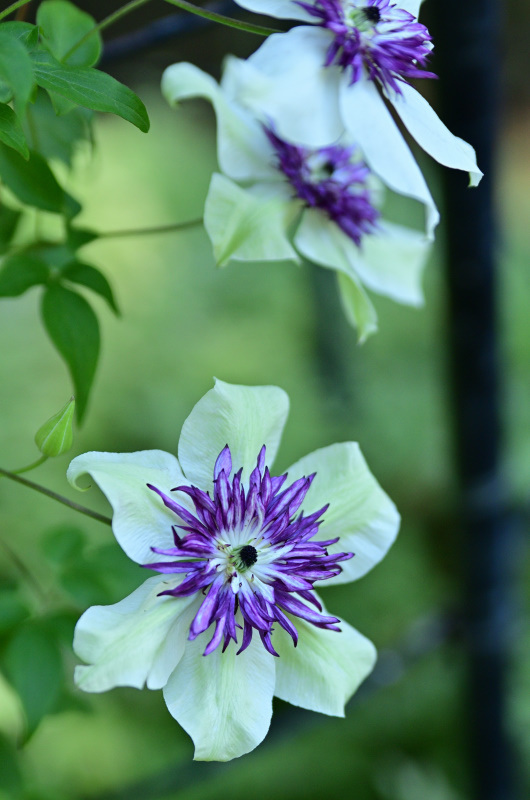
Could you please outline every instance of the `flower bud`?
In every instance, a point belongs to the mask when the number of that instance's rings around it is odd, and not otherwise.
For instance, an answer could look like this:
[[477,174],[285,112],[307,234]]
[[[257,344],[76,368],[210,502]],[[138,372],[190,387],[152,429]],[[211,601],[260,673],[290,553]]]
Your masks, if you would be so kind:
[[72,423],[75,406],[75,398],[73,396],[59,412],[54,415],[41,426],[35,435],[35,441],[40,451],[47,457],[55,457],[61,455],[66,452],[71,448],[73,438]]

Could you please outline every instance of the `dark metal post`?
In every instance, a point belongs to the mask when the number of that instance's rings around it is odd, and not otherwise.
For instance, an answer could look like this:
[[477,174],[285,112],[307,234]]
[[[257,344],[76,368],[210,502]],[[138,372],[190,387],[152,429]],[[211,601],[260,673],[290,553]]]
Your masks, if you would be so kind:
[[506,674],[510,613],[509,561],[513,545],[500,469],[501,431],[499,350],[497,337],[496,276],[497,224],[494,205],[495,149],[499,109],[499,62],[500,0],[440,0],[431,8],[442,118],[451,130],[475,146],[479,165],[486,175],[477,189],[468,189],[464,175],[444,170],[444,211],[447,233],[447,272],[450,367],[464,545],[465,615],[465,643],[468,649],[468,726],[473,772],[473,795],[476,800],[511,800],[515,797],[509,743],[506,734]]

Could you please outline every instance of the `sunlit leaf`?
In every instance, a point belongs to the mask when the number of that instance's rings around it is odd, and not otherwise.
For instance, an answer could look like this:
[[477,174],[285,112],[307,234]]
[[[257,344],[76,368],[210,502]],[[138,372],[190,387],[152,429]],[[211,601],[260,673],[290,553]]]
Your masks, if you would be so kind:
[[44,292],[42,302],[42,314],[45,326],[54,344],[67,363],[74,386],[77,403],[77,416],[80,423],[84,415],[97,364],[100,342],[99,325],[95,314],[85,299],[75,292],[58,285],[52,285]]
[[[37,13],[37,21],[45,44],[55,58],[59,61],[63,61],[64,57],[79,40],[95,27],[95,20],[88,14],[66,0],[46,0],[40,4]],[[75,66],[89,67],[97,62],[101,54],[102,42],[100,34],[96,31],[66,59],[65,63]]]

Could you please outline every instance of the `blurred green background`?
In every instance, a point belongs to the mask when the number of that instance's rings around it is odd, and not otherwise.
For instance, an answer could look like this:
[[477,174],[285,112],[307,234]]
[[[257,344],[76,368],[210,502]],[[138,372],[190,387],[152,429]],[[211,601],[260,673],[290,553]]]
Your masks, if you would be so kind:
[[[284,264],[234,264],[221,271],[215,268],[208,240],[202,228],[176,234],[108,239],[87,246],[86,259],[102,268],[114,287],[123,318],[115,319],[102,302],[96,301],[104,346],[85,425],[76,435],[72,456],[90,450],[129,451],[153,447],[175,452],[182,422],[216,376],[230,382],[281,385],[291,397],[291,413],[275,469],[278,473],[300,455],[338,440],[357,439],[374,474],[399,507],[404,521],[398,540],[386,559],[358,584],[326,590],[326,605],[371,638],[380,650],[382,669],[352,703],[345,721],[323,717],[277,703],[270,739],[253,753],[226,765],[192,763],[192,742],[168,714],[161,693],[121,689],[99,696],[80,695],[71,684],[74,659],[69,646],[74,619],[90,604],[116,602],[145,576],[121,554],[108,529],[21,487],[0,481],[1,537],[38,580],[38,590],[28,580],[21,592],[50,623],[64,632],[65,675],[70,688],[54,714],[46,717],[20,753],[20,777],[13,768],[11,795],[23,779],[27,800],[218,798],[310,798],[354,796],[358,800],[464,800],[469,794],[463,655],[456,640],[438,645],[438,615],[458,606],[461,551],[460,523],[456,516],[445,350],[446,332],[441,229],[425,277],[426,308],[415,311],[375,297],[381,331],[361,348],[339,314],[332,273]],[[215,129],[210,109],[199,103],[186,103],[178,113],[167,109],[152,83],[137,87],[150,112],[153,130],[146,136],[119,120],[101,117],[96,126],[96,150],[80,152],[68,186],[84,203],[80,224],[109,231],[169,223],[200,216],[215,157]],[[504,127],[499,162],[499,206],[504,228],[499,289],[505,362],[506,468],[513,505],[525,510],[530,482],[530,390],[528,320],[530,243],[528,238],[530,158],[527,148],[530,118],[520,118]],[[69,377],[40,324],[37,289],[20,299],[2,301],[0,377],[0,465],[13,469],[38,457],[32,438],[39,425],[65,402],[71,393]],[[528,557],[522,549],[515,583],[520,611],[510,683],[511,730],[521,773],[530,789],[530,635],[524,615],[530,601]],[[80,497],[65,482],[68,455],[28,476],[105,514],[110,510],[97,488]],[[0,734],[15,743],[24,726],[16,695],[0,677]],[[4,580],[19,579],[18,567],[6,553],[0,555]],[[59,551],[57,542],[72,541],[72,552]],[[437,174],[429,177],[436,191]]]

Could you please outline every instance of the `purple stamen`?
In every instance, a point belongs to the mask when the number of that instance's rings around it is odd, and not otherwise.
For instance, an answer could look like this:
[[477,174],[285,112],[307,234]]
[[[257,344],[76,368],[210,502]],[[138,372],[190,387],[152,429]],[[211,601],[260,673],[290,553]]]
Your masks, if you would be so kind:
[[279,137],[271,126],[264,125],[264,130],[275,152],[278,167],[282,171],[293,188],[296,194],[307,206],[322,209],[359,247],[363,235],[373,231],[380,212],[371,204],[371,192],[367,185],[370,174],[370,170],[364,162],[354,157],[356,148],[336,145],[317,149],[312,149],[292,144]]
[[350,71],[350,84],[356,83],[366,73],[370,80],[378,81],[386,89],[401,93],[399,82],[415,78],[437,78],[435,74],[424,70],[428,58],[432,52],[431,37],[427,28],[418,22],[413,15],[389,0],[314,0],[310,2],[294,1],[318,20],[317,24],[329,30],[335,36],[327,52],[325,66],[333,64]]
[[[230,449],[226,445],[215,462],[213,496],[193,486],[181,486],[171,491],[181,492],[191,499],[196,513],[190,511],[154,486],[147,484],[179,519],[173,527],[175,546],[167,548],[152,547],[153,552],[175,559],[144,565],[163,574],[173,574],[183,579],[174,587],[159,594],[177,597],[202,595],[202,601],[190,625],[189,639],[193,640],[215,624],[214,632],[203,654],[211,654],[223,641],[222,652],[233,641],[238,644],[238,628],[243,631],[238,655],[249,646],[254,631],[258,632],[264,647],[272,656],[278,656],[271,639],[275,622],[292,637],[295,647],[298,640],[297,629],[287,614],[298,617],[323,629],[339,631],[337,618],[322,614],[322,608],[313,591],[313,583],[337,576],[341,570],[339,563],[352,557],[352,553],[328,553],[327,548],[338,540],[314,541],[327,506],[308,516],[297,513],[316,475],[301,478],[283,490],[287,475],[272,479],[265,464],[265,446],[260,452],[246,490],[241,484],[241,469],[230,479],[232,464]],[[186,531],[185,535],[177,535],[176,529]]]

